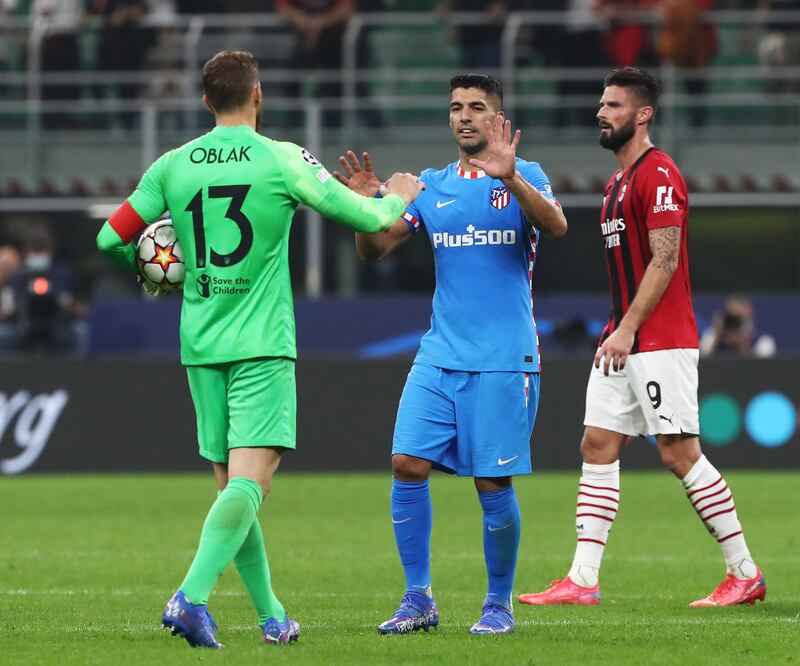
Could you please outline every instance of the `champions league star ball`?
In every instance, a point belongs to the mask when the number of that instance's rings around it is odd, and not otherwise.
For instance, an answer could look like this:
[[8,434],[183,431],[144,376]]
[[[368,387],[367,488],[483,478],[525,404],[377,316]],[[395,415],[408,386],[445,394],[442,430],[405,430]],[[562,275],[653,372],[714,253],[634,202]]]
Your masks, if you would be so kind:
[[137,260],[140,272],[144,279],[153,286],[168,290],[173,290],[182,288],[185,277],[185,264],[183,251],[177,239],[177,235],[170,219],[166,219],[148,226],[142,234],[137,245]]

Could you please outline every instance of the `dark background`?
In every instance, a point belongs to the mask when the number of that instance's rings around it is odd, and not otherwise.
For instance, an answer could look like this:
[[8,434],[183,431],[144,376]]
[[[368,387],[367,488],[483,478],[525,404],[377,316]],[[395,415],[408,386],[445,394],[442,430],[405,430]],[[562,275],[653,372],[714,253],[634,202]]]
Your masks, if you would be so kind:
[[[29,472],[67,472],[196,471],[210,467],[197,453],[195,421],[184,370],[174,359],[78,360],[43,359],[0,363],[0,407],[15,393],[25,390],[34,395],[65,389],[70,397],[45,448]],[[410,360],[357,361],[308,358],[298,361],[298,451],[284,456],[283,471],[389,470],[392,433],[397,403],[410,365]],[[533,465],[537,470],[575,469],[581,464],[578,450],[590,356],[583,360],[548,361],[543,367],[540,410],[533,438]],[[700,396],[720,392],[729,394],[742,408],[755,394],[768,390],[780,391],[795,401],[800,392],[800,360],[729,360],[703,360],[700,371]],[[744,431],[727,446],[705,447],[719,468],[800,468],[800,435],[796,432],[785,445],[771,449],[760,447]],[[622,463],[626,469],[660,466],[654,445],[638,438],[623,452]],[[0,408],[0,426],[6,425],[0,444],[0,463],[21,453],[14,434],[19,414],[6,424]]]

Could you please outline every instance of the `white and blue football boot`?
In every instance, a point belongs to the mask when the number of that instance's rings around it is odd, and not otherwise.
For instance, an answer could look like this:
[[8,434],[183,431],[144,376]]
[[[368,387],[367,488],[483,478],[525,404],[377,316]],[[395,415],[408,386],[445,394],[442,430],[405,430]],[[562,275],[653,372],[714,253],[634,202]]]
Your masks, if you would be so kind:
[[264,642],[268,644],[286,644],[298,640],[300,635],[300,624],[296,621],[289,618],[288,613],[285,613],[284,618],[281,622],[276,618],[270,618],[261,626]]
[[515,622],[510,604],[506,605],[501,603],[492,602],[488,603],[485,602],[482,608],[482,617],[470,628],[469,633],[478,635],[489,634],[496,634],[513,633],[515,630]]
[[178,590],[169,601],[162,616],[162,628],[170,628],[173,636],[184,637],[191,647],[205,647],[218,649],[225,647],[217,639],[217,626],[210,614],[206,605],[196,605],[191,603],[182,591]]
[[439,616],[438,608],[432,596],[423,592],[412,590],[405,593],[398,609],[389,620],[382,623],[378,628],[378,632],[382,634],[406,634],[422,629],[427,632],[431,627],[438,628]]

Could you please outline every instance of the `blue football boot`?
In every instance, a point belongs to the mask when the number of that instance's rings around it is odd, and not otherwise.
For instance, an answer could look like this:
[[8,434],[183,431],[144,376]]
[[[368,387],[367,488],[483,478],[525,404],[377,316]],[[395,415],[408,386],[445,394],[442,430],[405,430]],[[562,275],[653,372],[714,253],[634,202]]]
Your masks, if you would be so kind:
[[162,627],[171,629],[172,635],[185,638],[192,648],[199,646],[213,648],[221,648],[225,647],[217,639],[217,626],[207,609],[207,605],[195,605],[190,602],[182,591],[178,590],[169,601],[162,617]]
[[288,613],[285,613],[283,621],[280,621],[276,618],[270,618],[261,626],[263,635],[264,642],[268,644],[287,644],[294,641],[297,641],[300,635],[300,624],[296,621],[289,618]]
[[407,634],[423,628],[426,632],[432,627],[438,628],[439,616],[438,608],[433,598],[424,592],[412,591],[407,591],[400,604],[398,609],[389,620],[382,623],[378,628],[378,632],[382,634]]
[[491,603],[485,603],[482,609],[482,615],[478,622],[470,628],[469,633],[478,635],[489,634],[514,633],[515,629],[515,621],[510,607],[503,604]]

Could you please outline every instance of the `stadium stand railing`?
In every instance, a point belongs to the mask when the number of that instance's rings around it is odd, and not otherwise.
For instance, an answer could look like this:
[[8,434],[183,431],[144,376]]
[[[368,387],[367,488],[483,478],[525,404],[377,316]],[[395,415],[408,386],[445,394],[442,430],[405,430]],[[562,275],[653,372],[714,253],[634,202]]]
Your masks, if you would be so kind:
[[[446,39],[449,26],[483,24],[482,14],[453,13],[445,21],[428,12],[381,12],[353,15],[343,36],[342,69],[298,70],[292,66],[292,33],[276,14],[236,14],[154,17],[143,23],[160,34],[143,71],[109,71],[89,58],[83,71],[42,71],[40,55],[41,40],[49,33],[47,23],[6,17],[0,25],[21,52],[7,61],[26,65],[0,72],[0,140],[15,158],[0,166],[0,197],[123,193],[142,165],[147,165],[163,146],[173,144],[208,126],[199,100],[202,61],[221,48],[250,48],[264,65],[268,112],[267,127],[278,126],[290,138],[309,144],[308,131],[321,132],[344,145],[365,133],[361,119],[366,109],[374,109],[392,130],[412,129],[417,140],[445,143],[441,127],[442,93],[453,73],[460,70],[458,48]],[[689,153],[687,172],[693,191],[777,195],[782,203],[793,202],[800,185],[796,164],[800,133],[800,65],[768,69],[758,63],[754,48],[741,47],[744,34],[754,43],[757,25],[767,19],[750,11],[714,11],[704,17],[718,28],[720,49],[710,69],[678,69],[665,64],[655,68],[666,86],[658,126],[658,143],[685,163]],[[563,28],[568,16],[561,12],[511,12],[502,31],[502,66],[492,71],[505,82],[507,110],[518,126],[534,131],[537,145],[565,147],[587,142],[596,129],[570,120],[562,127],[558,115],[595,107],[596,95],[558,93],[558,82],[600,82],[609,69],[551,67],[519,37],[525,27]],[[118,165],[126,172],[98,179],[53,172],[52,165],[60,163],[59,146],[120,145]],[[605,178],[606,167],[582,169],[583,160],[572,159],[570,166],[555,172],[560,192],[594,193]],[[323,110],[343,110],[337,126],[310,129],[310,98]],[[43,90],[57,85],[78,87],[78,100],[43,99]],[[646,25],[653,34],[659,27],[660,15],[641,11],[616,20]],[[341,97],[314,97],[314,82],[341,82]],[[693,105],[707,108],[708,122],[702,127],[690,127],[685,115]],[[743,147],[756,163],[731,169],[730,146]],[[712,87],[706,96],[685,93],[687,79],[708,78]],[[101,24],[89,20],[82,29],[83,52],[87,54]],[[301,78],[306,96],[289,99],[282,88]],[[800,24],[800,12],[783,12],[768,20]],[[135,99],[122,99],[117,88],[128,83],[141,90]],[[47,121],[68,116],[66,127]],[[758,146],[763,165],[747,146]],[[746,200],[767,204],[766,198],[750,196]],[[692,153],[703,151],[695,169]],[[299,126],[293,120],[300,114],[306,116]],[[139,147],[139,159],[130,159]],[[372,55],[364,56],[364,43]]]
[[[92,55],[102,24],[91,18],[80,27],[82,66],[78,71],[43,71],[39,51],[49,26],[28,19],[0,16],[0,35],[5,45],[0,60],[0,213],[85,211],[101,220],[134,186],[143,170],[162,152],[209,128],[211,120],[201,102],[200,73],[204,60],[223,48],[248,49],[260,60],[266,95],[265,132],[304,145],[331,167],[344,148],[369,149],[380,158],[381,171],[412,170],[451,162],[455,153],[446,126],[446,93],[450,76],[462,70],[458,45],[447,37],[451,26],[484,24],[483,14],[452,13],[445,19],[430,12],[354,13],[342,38],[342,69],[298,69],[293,61],[293,35],[289,25],[273,13],[149,17],[142,22],[158,36],[140,71],[110,71]],[[664,80],[665,90],[655,132],[657,142],[675,157],[688,181],[694,207],[737,208],[789,208],[800,212],[800,63],[770,69],[759,62],[756,45],[768,22],[800,26],[800,12],[781,12],[768,16],[752,11],[713,11],[703,16],[717,28],[719,49],[709,69],[681,69],[662,64],[651,68]],[[501,67],[489,71],[504,81],[508,114],[523,131],[522,155],[543,163],[563,204],[572,208],[594,208],[614,162],[596,148],[596,126],[574,115],[595,108],[607,67],[552,67],[523,32],[533,26],[544,30],[564,28],[569,17],[564,12],[510,12],[501,33]],[[323,292],[325,237],[320,218],[309,214],[305,238],[305,292],[313,296]],[[622,20],[645,25],[652,40],[660,27],[660,15],[646,12],[627,15]],[[710,81],[708,95],[688,95],[685,82],[699,77]],[[596,82],[597,94],[564,92],[562,83]],[[315,95],[317,82],[341,83],[340,96]],[[701,127],[691,126],[688,111],[698,105],[706,110],[707,122]],[[58,99],[55,86],[74,86],[76,99]],[[119,87],[136,85],[137,96],[124,99]],[[292,98],[286,89],[299,81],[302,95]],[[355,278],[350,274],[341,279],[352,293]],[[329,112],[339,112],[335,121],[325,120]]]

